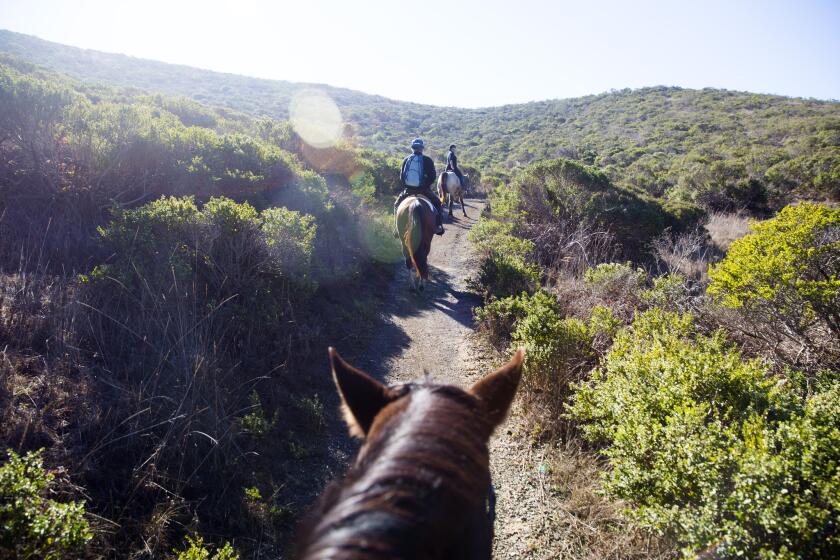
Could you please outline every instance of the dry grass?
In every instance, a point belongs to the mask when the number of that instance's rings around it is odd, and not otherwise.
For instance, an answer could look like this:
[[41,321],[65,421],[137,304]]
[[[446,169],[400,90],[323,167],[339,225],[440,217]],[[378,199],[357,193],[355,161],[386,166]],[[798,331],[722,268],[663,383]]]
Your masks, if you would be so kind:
[[727,213],[717,212],[709,215],[705,228],[709,235],[712,243],[719,251],[725,253],[733,242],[750,233],[751,230],[748,218],[742,214],[738,213]]
[[547,511],[545,543],[540,543],[540,548],[551,550],[553,558],[593,559],[672,558],[676,557],[673,545],[646,529],[640,527],[624,515],[625,504],[611,500],[599,493],[599,479],[605,465],[595,452],[582,450],[575,441],[565,446],[549,449],[546,455],[548,468],[545,491]]
[[600,559],[667,559],[679,557],[673,544],[641,526],[625,515],[625,504],[600,494],[600,475],[607,466],[596,452],[582,448],[577,438],[564,444],[550,443],[536,444],[529,442],[521,414],[515,414],[508,422],[506,433],[494,439],[491,451],[494,484],[498,494],[495,548],[495,557],[506,558],[591,560]]
[[708,246],[707,237],[698,230],[691,232],[675,235],[668,230],[651,242],[651,251],[657,262],[661,273],[678,273],[691,280],[703,283],[707,280],[709,264],[715,261],[718,254]]
[[[305,315],[296,325],[258,326],[264,334],[256,335],[240,315],[224,315],[225,305],[210,309],[201,306],[193,287],[179,290],[164,285],[134,295],[121,292],[92,299],[74,278],[21,270],[13,274],[0,274],[0,450],[9,447],[21,452],[44,448],[47,467],[65,474],[59,488],[67,499],[84,499],[95,537],[88,550],[92,557],[163,557],[182,542],[185,531],[234,537],[241,552],[260,551],[271,557],[280,555],[292,530],[294,518],[331,464],[314,435],[323,423],[320,402],[308,396],[325,388],[301,365],[311,354],[306,343],[329,327],[344,332],[345,326],[323,321],[324,309],[312,314],[318,326]],[[257,388],[272,428],[259,437],[244,434],[239,420],[251,411],[247,396]],[[243,486],[275,488],[264,508],[281,507],[268,521],[255,519],[241,498]],[[311,309],[289,305],[290,319]],[[288,451],[293,439],[299,454],[313,455],[305,461]],[[354,287],[363,298],[361,279]],[[272,345],[264,343],[266,335],[275,337]]]

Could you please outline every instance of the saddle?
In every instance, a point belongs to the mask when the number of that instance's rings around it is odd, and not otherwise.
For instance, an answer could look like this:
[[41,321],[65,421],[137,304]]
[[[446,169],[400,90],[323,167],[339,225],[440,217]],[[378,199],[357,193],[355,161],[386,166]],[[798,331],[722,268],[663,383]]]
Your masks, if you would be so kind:
[[411,193],[400,203],[400,207],[412,198],[416,198],[421,200],[426,203],[426,204],[432,212],[434,214],[436,214],[435,206],[429,198],[425,195],[421,193]]

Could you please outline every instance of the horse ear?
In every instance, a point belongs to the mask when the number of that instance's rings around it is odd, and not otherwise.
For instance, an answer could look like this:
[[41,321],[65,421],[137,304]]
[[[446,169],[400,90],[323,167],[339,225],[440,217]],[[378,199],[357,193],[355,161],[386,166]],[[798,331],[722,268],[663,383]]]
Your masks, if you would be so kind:
[[332,374],[342,402],[341,406],[344,419],[348,426],[351,435],[363,439],[369,430],[375,417],[392,399],[390,392],[387,387],[374,379],[364,372],[352,366],[343,360],[334,348],[330,347],[328,350]]
[[488,374],[470,388],[470,393],[479,398],[483,404],[487,419],[493,427],[498,426],[505,418],[515,395],[521,376],[524,357],[524,350],[521,346],[509,362],[495,371]]

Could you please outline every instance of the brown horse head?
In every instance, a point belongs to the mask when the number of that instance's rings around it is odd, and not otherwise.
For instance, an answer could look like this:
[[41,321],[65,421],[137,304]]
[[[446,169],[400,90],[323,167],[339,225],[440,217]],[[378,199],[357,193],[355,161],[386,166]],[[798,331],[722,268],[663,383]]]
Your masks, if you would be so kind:
[[520,348],[508,364],[487,375],[466,391],[454,386],[425,383],[385,386],[341,359],[333,348],[329,350],[333,376],[341,397],[344,416],[352,434],[365,440],[353,465],[342,483],[333,483],[325,492],[303,526],[297,557],[308,559],[468,559],[489,558],[492,550],[493,520],[487,507],[491,489],[487,443],[494,429],[504,420],[518,386],[524,353]]

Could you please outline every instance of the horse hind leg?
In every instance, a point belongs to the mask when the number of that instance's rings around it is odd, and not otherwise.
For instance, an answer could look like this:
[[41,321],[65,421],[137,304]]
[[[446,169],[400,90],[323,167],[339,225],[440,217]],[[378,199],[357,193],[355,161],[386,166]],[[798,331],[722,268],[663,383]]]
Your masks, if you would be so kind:
[[463,192],[460,196],[460,202],[462,210],[464,217],[468,217],[467,213],[466,212],[464,200],[463,196]]

